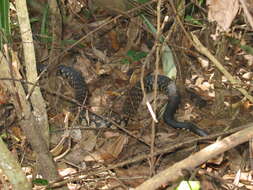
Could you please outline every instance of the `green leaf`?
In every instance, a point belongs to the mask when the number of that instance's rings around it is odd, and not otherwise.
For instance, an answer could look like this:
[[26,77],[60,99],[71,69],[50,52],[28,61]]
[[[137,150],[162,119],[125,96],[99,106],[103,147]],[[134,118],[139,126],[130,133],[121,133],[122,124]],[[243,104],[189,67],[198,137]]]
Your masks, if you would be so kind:
[[39,185],[43,185],[44,186],[49,184],[48,180],[44,179],[36,179],[32,181],[33,183],[34,184]]
[[88,19],[92,18],[92,12],[90,10],[86,10],[86,9],[82,11],[82,13],[86,19]]
[[2,48],[3,44],[4,43],[8,43],[10,40],[11,35],[10,28],[9,10],[10,4],[9,5],[9,0],[0,0],[0,49]]
[[205,2],[205,0],[199,0],[199,6],[203,6]]
[[4,29],[5,31],[6,36],[8,34],[10,34],[9,16],[9,0],[1,0],[0,3],[0,27]]
[[147,54],[146,52],[136,52],[135,56],[134,57],[134,61],[139,61],[148,55]]
[[236,39],[237,38],[228,37],[229,42],[233,45],[237,45],[240,44],[240,40]]
[[151,0],[136,0],[138,3],[143,4],[150,1]]
[[147,56],[147,53],[139,51],[131,50],[130,49],[127,53],[127,56],[134,62],[140,61],[141,59]]
[[163,71],[165,75],[172,79],[175,79],[177,74],[177,72],[176,67],[174,63],[174,58],[171,50],[168,45],[163,45],[161,51],[162,49],[161,53],[162,59]]
[[176,190],[200,190],[200,182],[198,181],[182,181],[178,187],[177,186]]
[[253,55],[253,48],[251,46],[245,45],[241,45],[241,49],[245,51],[245,52],[250,54]]
[[241,45],[241,41],[235,38],[229,37],[228,39],[231,44],[234,45],[238,46],[244,51],[249,54],[253,55],[253,47],[248,45]]
[[201,26],[202,25],[204,24],[200,21],[196,19],[189,15],[188,14],[185,18],[185,22],[186,21],[192,24]]
[[129,57],[133,57],[135,53],[135,51],[133,50],[129,50],[127,53],[128,58]]
[[126,58],[125,58],[121,60],[122,64],[130,64],[130,61]]
[[[140,15],[144,22],[144,24],[146,24],[149,30],[154,34],[155,34],[157,30],[156,29],[152,23],[146,18],[148,17],[144,17],[146,16],[142,14]],[[160,40],[162,41],[163,40],[163,36]]]
[[49,42],[48,40],[49,36],[48,31],[47,25],[48,27],[48,22],[49,18],[48,20],[49,5],[47,4],[44,8],[42,19],[41,27],[40,32],[41,41],[45,43],[48,42]]
[[32,25],[32,23],[40,21],[40,19],[36,17],[32,18],[30,18],[30,22]]

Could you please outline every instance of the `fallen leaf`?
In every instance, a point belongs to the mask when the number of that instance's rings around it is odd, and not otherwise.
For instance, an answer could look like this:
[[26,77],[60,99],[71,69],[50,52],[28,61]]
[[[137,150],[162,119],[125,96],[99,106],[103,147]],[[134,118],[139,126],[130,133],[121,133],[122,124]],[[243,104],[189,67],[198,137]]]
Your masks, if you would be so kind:
[[238,0],[207,0],[207,2],[206,3],[209,9],[208,12],[208,18],[210,22],[216,21],[220,29],[224,31],[228,31],[229,27],[230,29],[231,24],[237,13],[239,9],[239,4]]

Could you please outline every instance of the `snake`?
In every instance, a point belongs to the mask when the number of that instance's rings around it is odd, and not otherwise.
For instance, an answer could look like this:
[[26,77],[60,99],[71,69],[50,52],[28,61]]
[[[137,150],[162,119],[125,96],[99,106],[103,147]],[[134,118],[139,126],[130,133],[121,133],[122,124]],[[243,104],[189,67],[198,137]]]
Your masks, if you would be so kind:
[[[208,134],[206,131],[198,127],[194,124],[190,122],[181,122],[176,120],[174,116],[181,102],[181,97],[178,91],[175,81],[164,75],[157,75],[157,90],[164,94],[168,97],[168,102],[165,108],[163,115],[163,119],[166,124],[171,127],[177,129],[185,129],[199,136],[207,136]],[[61,77],[66,80],[73,87],[75,99],[81,104],[83,103],[88,94],[88,88],[85,79],[80,71],[70,66],[62,65],[58,65],[56,69],[56,75]],[[126,127],[130,118],[132,118],[136,113],[141,102],[143,98],[143,94],[141,86],[141,82],[139,81],[128,91],[126,100],[123,104],[122,112],[123,117],[118,119],[114,122],[124,125],[121,127]],[[114,124],[110,121],[104,118],[93,113],[89,113],[89,123],[94,123],[96,127],[104,126],[107,127]],[[153,87],[155,80],[155,76],[149,73],[143,80],[145,92],[149,93],[153,91]],[[42,64],[41,63],[37,66],[38,74],[47,69],[47,65]]]

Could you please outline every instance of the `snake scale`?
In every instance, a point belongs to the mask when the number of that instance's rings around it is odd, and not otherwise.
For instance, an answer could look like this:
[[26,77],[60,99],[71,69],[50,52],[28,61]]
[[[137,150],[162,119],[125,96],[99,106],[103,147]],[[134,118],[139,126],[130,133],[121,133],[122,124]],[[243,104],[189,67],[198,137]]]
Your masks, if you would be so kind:
[[[174,115],[178,108],[181,100],[180,95],[177,90],[176,85],[174,81],[167,77],[162,75],[158,75],[157,82],[158,91],[166,95],[169,99],[168,103],[163,114],[163,118],[166,124],[176,129],[186,129],[200,136],[208,136],[207,132],[199,128],[193,124],[188,122],[180,122],[174,119]],[[81,105],[88,94],[88,89],[85,80],[80,71],[68,66],[63,65],[59,65],[56,69],[56,74],[61,77],[65,79],[74,89],[75,93],[75,98]],[[142,83],[138,82],[128,91],[128,95],[123,105],[122,111],[124,116],[123,118],[120,118],[120,120],[125,122],[115,122],[120,123],[126,127],[128,119],[135,115],[141,102],[143,98],[143,94],[141,88],[141,84]],[[113,124],[109,121],[108,121],[101,117],[94,114],[89,114],[89,120],[95,123],[96,126],[109,126]],[[153,88],[154,80],[154,75],[147,75],[143,80],[145,88],[146,93],[152,92]],[[37,66],[39,74],[48,67],[42,63]]]

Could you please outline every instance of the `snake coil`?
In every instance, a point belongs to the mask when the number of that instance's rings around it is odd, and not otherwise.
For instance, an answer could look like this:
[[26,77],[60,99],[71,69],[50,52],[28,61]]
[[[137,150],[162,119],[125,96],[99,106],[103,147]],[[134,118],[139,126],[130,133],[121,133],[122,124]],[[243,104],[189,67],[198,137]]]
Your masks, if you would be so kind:
[[[174,81],[167,77],[162,75],[158,75],[157,83],[158,91],[166,95],[169,99],[168,103],[163,114],[163,118],[166,124],[176,129],[186,129],[200,136],[207,136],[208,134],[204,130],[199,128],[193,124],[188,122],[180,122],[175,120],[174,116],[179,106],[181,98],[178,92]],[[75,99],[82,104],[88,93],[88,89],[83,76],[80,71],[78,71],[72,67],[67,66],[63,65],[59,65],[56,70],[56,74],[67,80],[70,85],[74,88],[75,94]],[[141,102],[143,98],[140,81],[129,90],[127,98],[123,105],[123,109],[122,110],[125,117],[120,119],[126,121],[125,124],[127,123],[128,119],[132,117],[136,113]],[[90,121],[94,122],[96,126],[111,126],[112,124],[111,122],[107,121],[103,118],[91,113],[90,116]],[[144,78],[144,82],[145,90],[148,93],[153,90],[154,79],[154,75],[149,75]],[[37,68],[39,73],[48,68],[43,64],[39,64]]]

